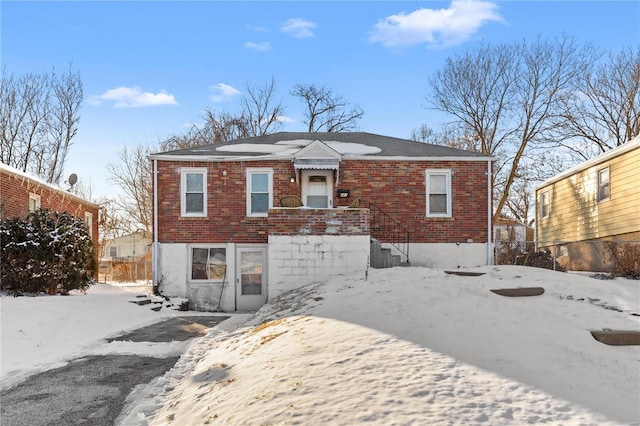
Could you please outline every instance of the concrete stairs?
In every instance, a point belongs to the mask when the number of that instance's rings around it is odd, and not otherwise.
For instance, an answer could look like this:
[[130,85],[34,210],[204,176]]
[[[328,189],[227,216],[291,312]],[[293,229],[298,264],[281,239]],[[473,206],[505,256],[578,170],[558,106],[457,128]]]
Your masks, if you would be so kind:
[[389,268],[397,266],[409,266],[409,262],[402,262],[402,256],[398,254],[393,254],[391,248],[385,247],[376,239],[371,239],[370,248],[370,266],[377,269],[384,268]]

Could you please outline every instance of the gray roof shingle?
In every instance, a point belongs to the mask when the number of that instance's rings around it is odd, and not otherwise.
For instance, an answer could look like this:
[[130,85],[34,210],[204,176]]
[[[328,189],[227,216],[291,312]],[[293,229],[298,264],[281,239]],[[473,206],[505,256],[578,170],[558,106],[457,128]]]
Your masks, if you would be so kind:
[[280,142],[302,140],[319,140],[325,142],[340,142],[358,144],[379,148],[379,152],[366,154],[365,157],[455,157],[466,158],[475,157],[488,160],[493,157],[481,153],[463,150],[404,139],[362,132],[281,132],[255,137],[247,138],[231,141],[153,154],[152,157],[159,158],[166,156],[176,157],[183,156],[205,156],[209,158],[216,157],[252,157],[265,156],[265,152],[252,152],[248,150],[239,151],[235,153],[227,148],[219,151],[218,148],[244,144],[267,145],[274,145]]

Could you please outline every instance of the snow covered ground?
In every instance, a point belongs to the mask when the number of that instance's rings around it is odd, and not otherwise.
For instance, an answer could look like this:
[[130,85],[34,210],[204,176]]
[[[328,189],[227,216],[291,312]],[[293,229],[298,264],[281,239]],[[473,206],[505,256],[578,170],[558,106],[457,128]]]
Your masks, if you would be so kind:
[[[172,370],[131,394],[120,424],[129,425],[272,424],[582,424],[640,424],[640,346],[608,346],[595,341],[588,331],[606,328],[640,330],[640,300],[640,282],[621,279],[603,281],[577,275],[523,267],[499,266],[473,269],[486,274],[476,277],[449,275],[440,270],[414,267],[370,271],[367,281],[363,276],[340,277],[327,283],[309,286],[280,298],[253,315],[235,315],[212,330],[207,337],[195,340]],[[91,290],[87,296],[2,299],[2,381],[14,379],[36,369],[50,368],[72,354],[107,349],[98,339],[121,329],[133,329],[177,313],[163,310],[159,314],[123,301],[131,296],[103,284]],[[489,289],[540,286],[546,290],[542,297],[508,298],[491,293]],[[78,322],[74,316],[94,308],[94,318]],[[41,324],[52,334],[41,332],[34,323]],[[77,304],[70,310],[61,304]],[[71,301],[86,300],[83,305]]]
[[83,356],[115,353],[165,357],[180,355],[191,341],[166,343],[145,343],[117,342],[105,343],[104,339],[161,321],[173,316],[192,315],[203,315],[196,312],[181,312],[165,308],[158,312],[150,311],[149,305],[141,306],[128,302],[136,299],[136,295],[148,294],[152,288],[136,283],[126,283],[118,285],[96,284],[85,294],[73,291],[71,296],[58,296],[18,297],[4,296],[0,298],[0,382],[3,389],[10,387],[36,373],[63,366],[70,360]]

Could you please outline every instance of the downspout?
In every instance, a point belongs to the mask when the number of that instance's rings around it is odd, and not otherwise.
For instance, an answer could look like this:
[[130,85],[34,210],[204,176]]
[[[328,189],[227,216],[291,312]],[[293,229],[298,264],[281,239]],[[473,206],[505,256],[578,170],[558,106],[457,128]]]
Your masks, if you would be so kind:
[[492,160],[488,160],[487,177],[487,189],[488,193],[487,220],[487,265],[493,265],[493,257],[492,236],[493,232],[492,227],[492,183]]
[[154,293],[156,294],[160,293],[158,278],[159,253],[158,240],[158,202],[157,197],[158,193],[157,186],[157,176],[158,172],[157,167],[157,160],[153,158],[153,241],[152,248],[153,264],[152,273]]

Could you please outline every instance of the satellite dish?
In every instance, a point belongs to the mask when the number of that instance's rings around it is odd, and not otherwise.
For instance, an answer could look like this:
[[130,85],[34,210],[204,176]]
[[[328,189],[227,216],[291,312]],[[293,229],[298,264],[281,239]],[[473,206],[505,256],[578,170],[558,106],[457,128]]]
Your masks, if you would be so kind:
[[68,184],[72,187],[76,184],[78,179],[76,174],[74,173],[73,173],[69,176],[68,180]]

